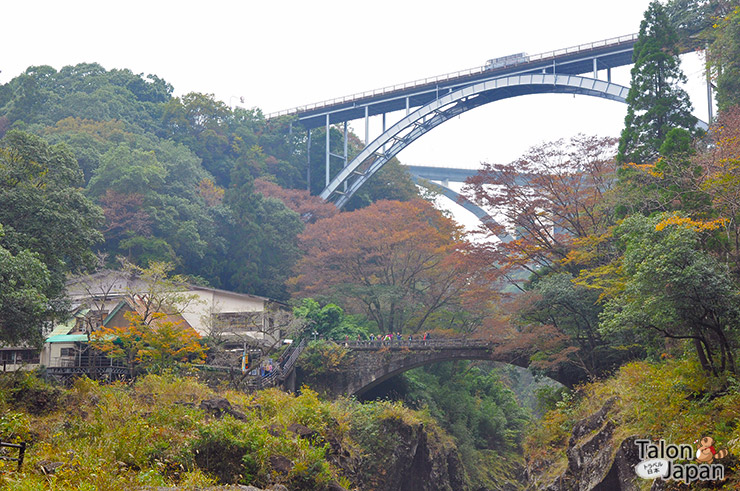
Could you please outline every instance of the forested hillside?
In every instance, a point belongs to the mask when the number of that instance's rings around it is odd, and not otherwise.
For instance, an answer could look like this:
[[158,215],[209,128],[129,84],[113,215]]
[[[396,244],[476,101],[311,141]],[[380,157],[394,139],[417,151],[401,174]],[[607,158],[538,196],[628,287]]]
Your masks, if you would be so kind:
[[[108,263],[118,256],[145,267],[151,260],[175,263],[176,269],[213,286],[286,300],[288,294],[284,284],[299,256],[296,237],[303,230],[305,218],[268,193],[255,190],[254,179],[262,179],[286,189],[307,189],[305,130],[291,131],[290,120],[266,121],[258,109],[231,108],[207,94],[193,93],[174,98],[172,86],[155,75],[135,74],[125,69],[106,70],[98,64],[82,64],[57,70],[48,66],[32,67],[0,88],[0,138],[4,135],[5,165],[12,166],[18,152],[28,151],[24,158],[41,161],[45,154],[65,153],[70,162],[77,161],[67,185],[80,189],[105,219],[87,225],[103,234],[100,241],[70,231],[71,240],[83,239],[96,252],[107,254]],[[394,163],[353,202],[356,207],[377,199],[408,199],[417,194],[407,175]],[[8,238],[20,217],[4,216],[2,220]],[[321,149],[314,145],[314,164],[319,162]],[[314,192],[320,189],[320,183],[312,182]],[[305,191],[300,201],[310,201]],[[71,269],[82,265],[70,262]],[[352,152],[359,143],[353,140]]]

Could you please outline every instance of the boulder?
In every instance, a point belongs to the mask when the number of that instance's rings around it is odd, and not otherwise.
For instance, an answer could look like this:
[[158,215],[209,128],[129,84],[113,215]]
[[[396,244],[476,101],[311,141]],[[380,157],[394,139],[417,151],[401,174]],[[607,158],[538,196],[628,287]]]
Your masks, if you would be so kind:
[[285,456],[279,455],[271,455],[268,459],[272,468],[276,473],[283,474],[288,474],[293,468],[293,462]]
[[64,466],[64,462],[59,462],[47,460],[42,460],[37,463],[37,465],[44,475],[51,475],[55,474],[60,467]]
[[294,423],[288,426],[287,430],[297,435],[302,438],[311,438],[317,435],[317,432],[306,426],[299,423]]
[[243,421],[247,419],[246,415],[232,406],[228,400],[222,397],[217,397],[201,401],[199,408],[208,413],[219,418],[226,414],[230,415],[236,419]]
[[328,485],[327,489],[329,490],[327,491],[347,491],[346,488],[345,488],[335,481],[331,481]]
[[[430,436],[430,431],[422,424],[409,424],[400,419],[389,418],[382,421],[379,431],[379,435],[393,435],[392,439],[380,438],[379,443],[384,440],[389,441],[395,440],[395,446],[387,449],[388,455],[377,459],[374,467],[369,467],[367,462],[360,462],[356,466],[364,468],[360,475],[352,476],[358,489],[381,489],[385,491],[452,491],[466,488],[463,469],[455,446],[448,446]],[[384,450],[377,448],[379,454]]]
[[277,437],[281,435],[283,431],[281,426],[277,424],[272,424],[267,428],[267,432],[271,435]]

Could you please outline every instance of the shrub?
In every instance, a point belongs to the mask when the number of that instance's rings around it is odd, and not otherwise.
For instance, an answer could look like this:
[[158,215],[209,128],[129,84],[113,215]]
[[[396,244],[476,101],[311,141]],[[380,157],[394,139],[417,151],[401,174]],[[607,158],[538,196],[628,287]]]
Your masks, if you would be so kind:
[[34,373],[22,372],[14,372],[13,374],[0,378],[0,383],[6,393],[7,402],[19,409],[24,409],[32,415],[40,415],[50,413],[62,406],[64,399],[62,391],[57,387],[51,385],[39,379]]
[[192,444],[192,451],[196,463],[202,471],[213,476],[221,483],[229,484],[244,483],[252,483],[255,479],[260,468],[256,454],[260,441],[254,438],[254,434],[247,436],[243,430],[242,426],[230,418],[207,426],[199,427],[199,436]]

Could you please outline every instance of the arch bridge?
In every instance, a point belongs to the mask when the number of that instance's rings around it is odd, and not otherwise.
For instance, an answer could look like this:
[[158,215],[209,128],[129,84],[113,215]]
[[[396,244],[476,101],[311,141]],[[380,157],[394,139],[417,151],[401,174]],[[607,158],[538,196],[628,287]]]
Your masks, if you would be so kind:
[[[409,370],[429,364],[457,360],[484,360],[511,364],[523,368],[528,368],[530,354],[523,351],[515,352],[499,349],[500,343],[488,340],[472,339],[397,340],[388,341],[351,341],[343,344],[351,351],[350,368],[332,374],[327,379],[327,391],[335,395],[361,396],[366,392],[387,380]],[[581,380],[579,374],[562,370],[546,374],[551,378],[569,387]]]
[[[268,119],[288,115],[295,116],[308,131],[309,156],[312,129],[325,126],[325,187],[320,196],[341,208],[364,183],[387,162],[415,140],[441,124],[467,111],[495,101],[524,95],[546,93],[567,93],[587,95],[625,102],[629,88],[611,82],[611,68],[632,64],[632,49],[638,36],[634,34],[530,56],[525,54],[493,60],[483,66],[308,105],[267,115]],[[365,118],[365,148],[350,161],[347,150],[347,122]],[[340,123],[344,123],[344,151],[342,155],[331,153],[329,127]],[[382,116],[382,134],[370,142],[368,119],[372,116]],[[406,115],[390,127],[386,127],[386,114],[404,110]],[[332,163],[340,162],[342,167],[335,175],[331,175]],[[606,71],[606,81],[598,78],[599,70]]]
[[[320,196],[342,208],[365,182],[386,163],[418,138],[445,122],[467,111],[498,100],[532,94],[557,93],[587,95],[625,103],[629,88],[611,82],[611,69],[632,64],[632,52],[638,35],[632,34],[530,56],[523,53],[491,60],[486,65],[308,105],[267,115],[268,119],[289,115],[295,117],[308,131],[309,157],[312,129],[325,126],[325,186]],[[348,156],[347,135],[347,121],[365,119],[365,148],[356,156],[350,160]],[[344,151],[342,155],[331,153],[329,126],[344,123]],[[382,116],[382,134],[370,142],[368,119],[372,116]],[[406,115],[390,127],[386,127],[386,114],[404,110]],[[341,169],[332,176],[332,160],[341,161]],[[711,119],[711,91],[708,86],[709,107]],[[599,79],[599,71],[606,72],[606,80]]]
[[[449,182],[465,183],[467,179],[476,175],[478,171],[467,169],[426,166],[404,165],[415,183],[430,186],[445,197],[459,205],[472,214],[486,227],[495,232],[501,241],[506,242],[514,240],[512,236],[506,232],[500,232],[501,228],[496,220],[488,212],[471,201],[461,194],[449,187]],[[526,174],[520,174],[521,184],[525,184],[530,176]]]

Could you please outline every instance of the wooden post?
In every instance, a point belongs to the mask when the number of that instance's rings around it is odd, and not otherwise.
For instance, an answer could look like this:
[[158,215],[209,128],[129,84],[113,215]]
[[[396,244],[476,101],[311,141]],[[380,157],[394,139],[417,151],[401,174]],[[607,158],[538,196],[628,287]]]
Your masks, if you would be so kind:
[[21,442],[20,444],[18,462],[18,470],[20,473],[22,466],[22,465],[24,458],[26,446],[26,442]]

